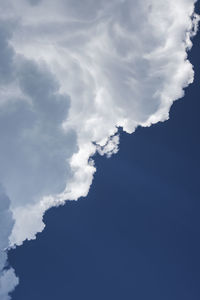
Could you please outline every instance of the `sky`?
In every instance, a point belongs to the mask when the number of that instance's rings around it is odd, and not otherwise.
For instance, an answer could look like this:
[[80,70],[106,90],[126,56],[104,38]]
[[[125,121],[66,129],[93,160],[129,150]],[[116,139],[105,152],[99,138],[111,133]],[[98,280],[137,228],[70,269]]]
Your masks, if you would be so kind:
[[[59,0],[56,4],[52,1],[36,1],[20,0],[17,5],[11,1],[2,1],[0,8],[1,25],[0,34],[1,54],[0,67],[0,132],[1,136],[0,159],[0,224],[2,229],[0,236],[0,299],[53,299],[57,298],[84,299],[199,299],[199,245],[198,196],[199,144],[198,140],[199,56],[199,33],[195,38],[198,16],[192,16],[195,0],[174,1],[139,0],[127,1],[112,0],[109,4],[103,0],[97,3],[86,0],[85,3]],[[23,245],[8,252],[8,262],[6,248]],[[193,41],[194,45],[187,60],[186,50],[191,48]]]
[[200,74],[199,66],[200,62],[200,38],[199,33],[194,40],[194,45],[189,57],[195,68],[195,82],[187,88],[185,97],[173,104],[168,121],[154,125],[149,128],[138,128],[132,136],[125,133],[120,133],[120,151],[109,159],[99,156],[94,157],[98,170],[96,174],[88,196],[75,202],[67,202],[64,207],[50,209],[45,215],[44,219],[47,226],[35,241],[25,242],[23,246],[11,251],[9,255],[9,260],[20,278],[20,284],[13,294],[13,300],[34,299],[68,299],[72,300],[85,299],[89,300],[100,299],[175,300],[198,300],[200,296],[200,244],[199,240],[200,232],[199,172],[200,166],[199,116]]

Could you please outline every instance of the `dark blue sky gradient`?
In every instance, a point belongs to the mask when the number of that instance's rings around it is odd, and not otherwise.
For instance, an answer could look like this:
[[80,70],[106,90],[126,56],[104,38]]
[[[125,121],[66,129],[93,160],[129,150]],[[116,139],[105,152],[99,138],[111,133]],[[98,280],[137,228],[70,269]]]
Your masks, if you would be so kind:
[[39,234],[36,241],[25,242],[23,246],[11,251],[8,258],[20,279],[20,283],[13,295],[13,300],[66,300],[196,300],[200,299],[200,163],[200,142],[199,138],[200,106],[200,33],[194,40],[194,46],[189,56],[191,61],[195,67],[195,81],[186,91],[185,97],[174,104],[170,113],[170,120],[153,126],[149,128],[138,128],[135,134],[129,135],[122,133],[119,153],[109,159],[97,155],[95,159],[97,170],[91,189],[87,198],[74,202],[68,202],[64,207],[54,208],[47,212],[44,219],[47,226],[41,235]]

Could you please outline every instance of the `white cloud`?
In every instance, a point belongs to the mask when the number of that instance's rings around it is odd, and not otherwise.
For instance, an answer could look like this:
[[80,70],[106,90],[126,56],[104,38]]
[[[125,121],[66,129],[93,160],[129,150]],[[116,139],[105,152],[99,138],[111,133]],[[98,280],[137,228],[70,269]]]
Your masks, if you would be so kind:
[[0,32],[0,133],[1,137],[0,158],[0,181],[6,189],[11,202],[11,209],[15,223],[9,237],[11,245],[19,245],[26,239],[34,239],[37,232],[43,231],[44,225],[42,218],[44,213],[49,207],[61,204],[68,200],[75,200],[87,194],[96,170],[91,157],[97,151],[108,156],[118,151],[119,139],[117,133],[119,127],[131,134],[137,126],[149,126],[153,123],[166,120],[173,101],[183,96],[183,90],[193,79],[193,69],[187,58],[187,50],[193,46],[190,39],[197,27],[198,17],[192,17],[195,0],[114,0],[110,1],[52,0],[20,0],[16,1],[2,0],[0,8],[1,27]]
[[8,268],[7,263],[7,256],[6,249],[8,248],[9,244],[9,236],[12,230],[14,223],[10,209],[10,201],[8,197],[6,195],[2,187],[0,185],[0,229],[1,227],[0,236],[0,299],[2,300],[6,300],[10,299],[9,293],[13,291],[15,287],[18,283],[18,279],[15,275],[14,271],[12,268]]
[[3,300],[7,300],[11,299],[10,295],[9,295],[15,288],[18,285],[19,281],[14,272],[13,268],[9,268],[11,269],[6,270],[5,269],[1,275],[0,280],[0,299]]
[[112,156],[112,155],[117,153],[119,149],[118,147],[119,145],[119,135],[115,135],[113,136],[112,136],[108,139],[107,143],[103,146],[101,146],[97,144],[97,150],[99,154],[103,156],[103,155],[107,155],[108,158]]

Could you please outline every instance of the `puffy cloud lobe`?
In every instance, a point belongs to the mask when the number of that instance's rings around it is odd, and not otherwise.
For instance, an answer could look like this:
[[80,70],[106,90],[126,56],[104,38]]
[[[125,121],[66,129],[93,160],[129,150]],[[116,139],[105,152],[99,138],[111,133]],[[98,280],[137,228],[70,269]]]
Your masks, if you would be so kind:
[[111,136],[110,138],[104,146],[102,148],[101,146],[97,144],[96,147],[97,145],[97,150],[99,154],[103,156],[103,155],[107,155],[108,158],[112,156],[112,155],[117,153],[119,149],[118,147],[119,145],[119,135],[113,135],[115,136]]
[[10,201],[8,197],[6,195],[3,189],[0,184],[0,229],[1,227],[0,236],[0,299],[2,300],[6,300],[10,299],[9,293],[13,291],[15,287],[18,283],[18,279],[15,274],[13,269],[7,267],[7,255],[5,251],[9,245],[9,236],[12,230],[14,223],[10,209]]
[[9,295],[15,288],[18,285],[19,281],[14,272],[13,268],[9,268],[11,269],[5,270],[3,271],[0,278],[0,299],[3,300],[7,300],[11,299],[10,295]]
[[15,222],[9,239],[11,245],[20,244],[26,239],[32,239],[45,227],[42,219],[44,212],[51,206],[62,204],[67,200],[74,200],[87,195],[96,168],[91,158],[97,150],[101,155],[109,156],[118,151],[119,138],[117,134],[118,127],[129,133],[133,133],[137,126],[149,126],[153,123],[166,120],[173,101],[183,96],[183,90],[193,79],[193,69],[187,58],[187,51],[192,45],[190,38],[197,28],[198,17],[193,15],[195,0],[143,0],[82,1],[62,0],[22,0],[16,1],[2,0],[0,11],[2,22],[0,33],[0,131],[1,138],[0,157],[0,180],[6,188],[7,194],[11,200],[11,208]]

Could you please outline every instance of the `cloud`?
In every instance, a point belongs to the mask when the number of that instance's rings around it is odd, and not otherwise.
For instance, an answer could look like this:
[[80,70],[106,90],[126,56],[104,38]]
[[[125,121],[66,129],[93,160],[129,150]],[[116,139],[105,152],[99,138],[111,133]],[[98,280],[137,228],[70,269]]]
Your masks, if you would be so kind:
[[5,251],[5,249],[7,249],[9,245],[9,236],[11,233],[14,223],[10,209],[10,201],[8,197],[6,195],[1,185],[0,186],[0,229],[1,227],[0,236],[0,299],[2,300],[6,300],[10,299],[9,294],[9,293],[13,291],[15,287],[18,283],[18,279],[15,275],[14,271],[12,268],[8,268],[7,263],[7,255]]
[[34,5],[38,5],[42,0],[27,0],[30,4],[34,6]]
[[0,84],[7,84],[11,79],[13,74],[12,65],[13,56],[14,52],[12,48],[9,44],[9,42],[8,42],[11,35],[10,32],[9,23],[6,23],[2,21],[0,23]]
[[87,195],[96,169],[92,157],[97,151],[102,155],[110,156],[118,151],[119,144],[118,127],[129,133],[133,133],[137,126],[149,126],[154,123],[167,120],[172,103],[183,96],[185,87],[193,81],[193,67],[187,59],[187,52],[192,46],[191,38],[197,30],[198,17],[193,14],[195,0],[160,0],[146,0],[78,1],[66,0],[18,1],[2,0],[0,11],[1,26],[0,33],[0,131],[1,138],[0,157],[0,181],[6,189],[10,202],[10,207],[15,223],[7,235],[11,246],[22,244],[25,239],[34,239],[37,233],[44,229],[43,214],[49,208],[63,203],[67,200],[74,200]]

